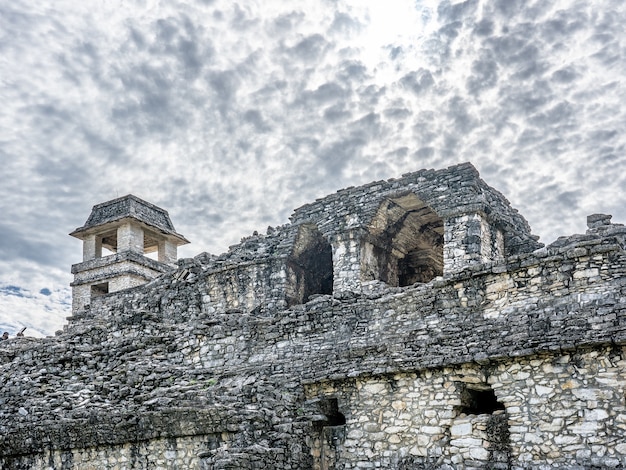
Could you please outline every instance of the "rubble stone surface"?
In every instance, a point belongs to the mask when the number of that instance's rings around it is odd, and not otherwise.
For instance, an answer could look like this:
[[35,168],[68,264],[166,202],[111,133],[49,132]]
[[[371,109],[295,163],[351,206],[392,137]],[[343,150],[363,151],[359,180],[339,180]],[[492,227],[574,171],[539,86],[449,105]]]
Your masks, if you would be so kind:
[[140,286],[94,297],[82,309],[74,311],[63,331],[44,339],[16,338],[0,343],[0,466],[4,469],[478,469],[576,469],[625,468],[626,462],[626,228],[600,213],[589,216],[587,233],[561,238],[546,247],[537,242],[526,222],[500,193],[485,184],[471,165],[463,164],[441,170],[422,170],[396,179],[345,189],[295,210],[290,224],[247,237],[226,253],[178,260],[177,267]]

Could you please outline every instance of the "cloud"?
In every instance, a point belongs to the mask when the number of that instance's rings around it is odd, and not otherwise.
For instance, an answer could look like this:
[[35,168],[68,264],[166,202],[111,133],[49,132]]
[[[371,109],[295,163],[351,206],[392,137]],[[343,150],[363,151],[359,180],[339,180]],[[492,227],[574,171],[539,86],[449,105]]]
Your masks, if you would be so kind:
[[510,17],[520,13],[525,5],[524,0],[494,0],[493,4],[496,12],[506,17]]
[[483,90],[492,88],[498,83],[498,65],[496,61],[490,58],[482,57],[479,59],[474,61],[472,65],[472,75],[468,78],[466,87],[469,93],[474,96],[478,95]]
[[33,233],[29,238],[18,228],[3,221],[0,224],[0,231],[4,234],[0,238],[0,258],[5,262],[9,262],[17,260],[26,260],[49,266],[58,266],[58,263],[64,259],[64,253],[60,254],[56,248],[53,242],[44,239],[48,233],[44,232]]
[[55,291],[45,288],[36,293],[22,287],[7,285],[0,283],[0,328],[1,332],[8,331],[12,336],[26,326],[25,335],[39,337],[49,335],[62,327],[67,316],[70,303],[67,291]]
[[295,60],[310,63],[318,61],[323,55],[330,45],[321,34],[313,34],[301,40],[294,46],[287,49],[288,55]]
[[478,5],[478,0],[466,0],[466,1],[453,4],[447,0],[442,1],[437,8],[437,12],[441,21],[450,22],[459,22],[471,15],[475,12]]
[[400,84],[417,95],[419,95],[425,92],[433,86],[435,82],[431,73],[427,70],[423,69],[416,71],[410,72],[400,79]]
[[[503,191],[545,241],[583,229],[586,213],[613,211],[615,221],[625,221],[623,168],[626,163],[624,58],[626,10],[616,0],[585,2],[465,1],[419,2],[397,0],[384,5],[363,0],[317,1],[297,4],[275,0],[241,3],[218,0],[153,4],[133,1],[121,9],[107,2],[89,3],[67,0],[36,4],[19,0],[0,6],[0,52],[4,73],[0,91],[0,122],[1,196],[0,282],[22,289],[23,298],[4,292],[0,299],[24,300],[8,308],[41,323],[51,308],[58,319],[68,315],[69,265],[81,260],[80,243],[66,234],[86,220],[92,205],[130,192],[168,209],[176,228],[194,243],[181,248],[181,257],[207,251],[218,253],[254,230],[285,223],[293,208],[339,189],[424,168],[439,168],[471,159],[488,183]],[[18,325],[14,317],[1,324]]]
[[479,36],[486,37],[491,36],[494,32],[494,22],[488,19],[482,19],[476,23],[473,29],[473,33]]
[[471,132],[473,128],[477,126],[478,124],[477,120],[472,116],[468,109],[468,107],[463,98],[459,96],[454,96],[447,102],[447,115],[452,121],[455,131],[464,134]]
[[365,25],[357,19],[344,12],[335,12],[333,21],[328,31],[332,34],[335,34],[341,37],[348,37],[362,30]]
[[4,286],[0,286],[0,293],[2,294],[15,296],[20,297],[24,297],[24,289],[18,286],[8,285]]
[[559,83],[570,83],[574,81],[579,75],[579,74],[572,65],[555,71],[552,75],[553,80]]

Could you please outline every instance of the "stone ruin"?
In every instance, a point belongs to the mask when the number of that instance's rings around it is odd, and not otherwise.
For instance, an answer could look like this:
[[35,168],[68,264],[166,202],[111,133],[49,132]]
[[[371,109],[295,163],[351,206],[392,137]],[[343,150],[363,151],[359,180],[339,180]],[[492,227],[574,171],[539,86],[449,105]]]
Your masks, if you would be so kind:
[[599,213],[589,217],[587,234],[560,238],[546,247],[539,243],[523,217],[467,163],[440,170],[423,170],[394,179],[348,188],[296,209],[289,224],[247,237],[220,256],[206,254],[176,261],[176,247],[188,241],[174,230],[167,212],[131,195],[96,206],[86,224],[71,234],[83,240],[83,261],[73,266],[73,313],[63,331],[45,339],[17,338],[0,343],[0,466],[4,469],[573,469],[626,468],[626,227]]

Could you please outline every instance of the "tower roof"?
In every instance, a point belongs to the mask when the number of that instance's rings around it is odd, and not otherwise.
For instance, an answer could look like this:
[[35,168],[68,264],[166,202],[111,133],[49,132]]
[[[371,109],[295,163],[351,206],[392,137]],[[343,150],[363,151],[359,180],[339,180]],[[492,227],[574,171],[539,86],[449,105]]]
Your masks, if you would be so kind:
[[96,232],[105,227],[108,227],[129,218],[134,219],[166,235],[170,235],[178,240],[178,244],[185,244],[189,242],[185,237],[177,233],[170,219],[167,211],[142,199],[130,194],[125,196],[102,203],[93,206],[90,216],[82,227],[76,228],[70,235],[83,240],[85,235]]

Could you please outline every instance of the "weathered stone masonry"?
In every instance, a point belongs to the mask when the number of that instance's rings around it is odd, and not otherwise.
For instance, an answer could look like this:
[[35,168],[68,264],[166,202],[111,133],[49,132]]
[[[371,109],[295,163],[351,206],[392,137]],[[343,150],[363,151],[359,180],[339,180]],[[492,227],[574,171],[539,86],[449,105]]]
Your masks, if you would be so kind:
[[[63,332],[44,340],[16,339],[0,344],[0,464],[6,469],[145,469],[149,468],[352,469],[383,468],[406,469],[553,469],[623,468],[626,464],[626,228],[603,215],[589,216],[587,234],[560,238],[546,248],[539,244],[526,223],[501,194],[486,185],[471,165],[465,164],[438,171],[424,170],[396,179],[343,190],[296,210],[290,224],[248,237],[220,257],[203,253],[135,288],[83,297]],[[139,214],[142,226],[158,239],[159,225]],[[119,251],[95,263],[116,262]]]

